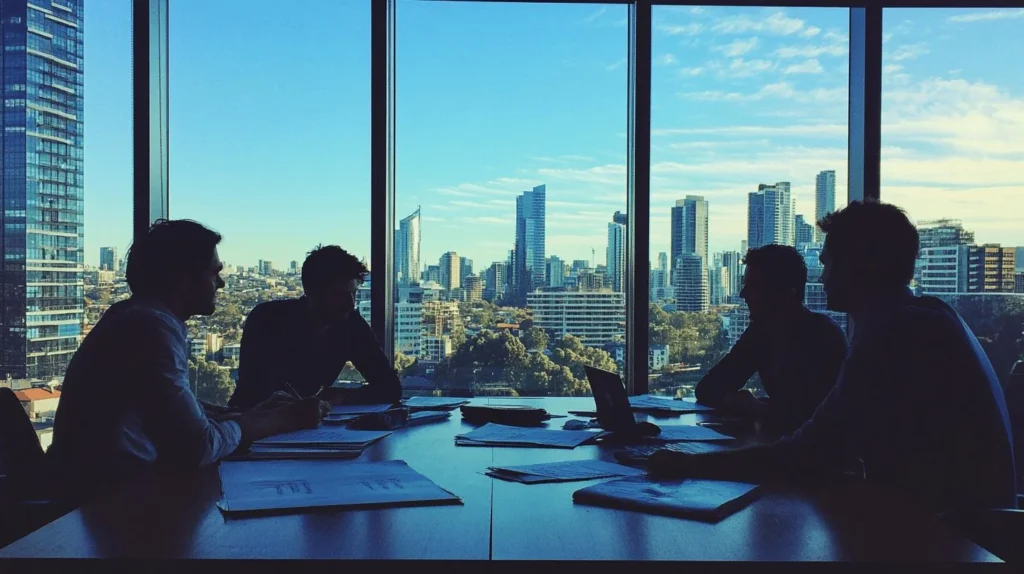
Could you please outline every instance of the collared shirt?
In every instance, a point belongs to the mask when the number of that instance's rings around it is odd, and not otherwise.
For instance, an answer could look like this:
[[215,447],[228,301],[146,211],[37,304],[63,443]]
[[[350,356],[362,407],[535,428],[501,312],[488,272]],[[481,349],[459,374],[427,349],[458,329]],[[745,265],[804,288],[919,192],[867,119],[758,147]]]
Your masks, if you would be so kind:
[[778,417],[773,421],[778,427],[774,431],[789,433],[808,420],[834,385],[847,351],[846,337],[841,328],[828,316],[802,308],[782,330],[772,329],[767,324],[752,322],[727,355],[702,378],[694,391],[699,402],[711,406],[720,406],[725,396],[742,388],[755,373],[759,374],[765,390]]
[[401,385],[397,374],[385,355],[368,324],[357,312],[353,311],[344,323],[329,327],[317,334],[309,313],[307,301],[303,298],[271,301],[256,306],[246,319],[241,342],[238,384],[229,404],[234,407],[250,408],[271,396],[274,392],[287,389],[286,382],[304,396],[311,396],[322,388],[332,386],[347,362],[351,361],[369,383],[359,398],[363,401],[378,402],[398,402],[401,397]]
[[159,303],[133,296],[110,307],[83,342],[69,364],[63,384],[61,398],[55,417],[53,442],[47,453],[71,485],[81,494],[115,484],[139,472],[154,468],[186,469],[207,466],[232,453],[241,442],[241,430],[234,421],[220,422],[209,420],[189,385],[187,329],[184,323]]
[[851,348],[836,385],[811,418],[796,433],[776,443],[783,452],[796,456],[798,462],[820,465],[838,455],[860,457],[867,480],[889,486],[926,509],[938,512],[967,508],[1015,508],[1014,464],[1008,415],[1003,394],[991,365],[973,333],[953,309],[934,297],[915,297],[905,288],[889,300],[855,316]]

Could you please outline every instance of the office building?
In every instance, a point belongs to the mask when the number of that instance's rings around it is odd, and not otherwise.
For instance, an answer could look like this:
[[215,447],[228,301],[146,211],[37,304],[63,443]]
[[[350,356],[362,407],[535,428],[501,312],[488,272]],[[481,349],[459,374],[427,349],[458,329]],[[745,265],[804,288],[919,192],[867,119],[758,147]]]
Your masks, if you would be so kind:
[[484,283],[483,298],[488,301],[495,302],[505,297],[508,275],[508,264],[505,262],[493,262],[486,272],[484,279]]
[[626,244],[627,224],[617,221],[621,214],[624,221],[625,216],[616,211],[613,222],[608,223],[608,231],[606,253],[606,261],[608,284],[615,292],[624,292],[626,280]]
[[915,290],[918,294],[933,295],[938,294],[961,293],[967,291],[967,266],[968,245],[950,245],[932,246],[921,248],[915,266]]
[[546,225],[546,185],[541,185],[522,193],[516,200],[516,232],[512,274],[512,282],[519,304],[525,302],[527,293],[535,289],[546,286],[546,253],[545,249]]
[[577,271],[577,277],[576,286],[579,290],[588,291],[602,290],[605,286],[604,281],[604,275],[597,273],[595,269],[585,268]]
[[439,260],[439,282],[443,288],[449,291],[457,289],[461,286],[461,257],[455,252],[446,252]]
[[729,270],[729,283],[728,292],[730,296],[737,296],[742,288],[742,282],[744,270],[743,259],[744,255],[739,252],[731,251],[726,251],[722,253],[722,266]]
[[815,192],[815,220],[810,222],[814,236],[814,242],[820,243],[824,241],[824,235],[817,227],[817,222],[827,215],[835,211],[835,192],[836,174],[834,170],[820,171],[816,177]]
[[579,271],[580,269],[584,269],[589,268],[589,261],[585,260],[574,260],[571,267],[571,271]]
[[467,302],[478,302],[482,300],[483,296],[483,280],[481,277],[474,275],[465,276],[462,287],[464,292],[464,300]]
[[658,267],[656,268],[666,271],[670,270],[668,263],[668,254],[665,252],[659,252],[658,257]]
[[695,253],[681,255],[673,275],[673,286],[675,294],[676,311],[699,312],[704,312],[708,310],[710,301],[707,269],[703,258]]
[[100,250],[99,269],[103,271],[110,271],[116,274],[120,274],[120,261],[117,254],[117,249],[113,247],[101,247]]
[[300,271],[299,263],[295,260],[291,260],[289,268],[289,273],[292,275],[299,275]]
[[471,259],[464,257],[460,257],[460,284],[464,282],[467,277],[474,274],[473,263]]
[[995,292],[1012,293],[1015,289],[1015,247],[1003,247],[998,244],[987,244],[978,246],[968,246],[967,251],[967,292]]
[[421,211],[419,207],[412,213],[399,221],[399,228],[395,234],[395,267],[396,279],[398,286],[406,286],[420,281],[420,275]]
[[446,360],[453,352],[453,344],[450,336],[446,335],[431,335],[422,337],[421,352],[419,359],[423,364],[437,364]]
[[562,290],[558,291],[539,291],[528,294],[527,305],[534,317],[534,325],[552,333],[555,340],[570,334],[580,338],[583,344],[589,346],[596,346],[614,342],[617,337],[625,337],[625,297],[623,293],[609,290],[589,291]]
[[723,266],[719,266],[708,270],[709,279],[708,283],[710,304],[715,306],[727,304],[729,302],[730,290],[730,278],[729,269]]
[[562,287],[565,283],[567,275],[567,269],[565,261],[556,256],[552,256],[547,258],[546,267],[547,287]]
[[674,299],[673,293],[670,287],[669,277],[669,273],[667,269],[654,269],[650,271],[649,279],[650,297],[652,302],[664,301]]
[[81,339],[84,310],[84,248],[83,209],[84,99],[83,0],[67,0],[52,6],[49,1],[4,0],[0,5],[0,29],[4,50],[0,63],[4,108],[0,121],[0,195],[4,203],[0,215],[0,249],[3,257],[0,269],[0,378],[43,379],[62,376]]
[[675,273],[682,256],[689,254],[696,254],[701,257],[706,267],[709,263],[708,254],[708,202],[701,196],[685,196],[685,198],[677,201],[675,206],[671,210],[671,273]]
[[803,215],[796,215],[794,224],[795,228],[795,245],[797,249],[806,246],[812,245],[815,241],[815,226],[806,222]]
[[441,278],[440,265],[429,265],[426,269],[423,274],[423,282],[432,282],[441,285]]
[[395,350],[411,357],[419,357],[421,353],[421,335],[423,320],[423,307],[421,302],[404,301],[395,304]]
[[795,242],[793,208],[793,203],[789,182],[779,182],[773,185],[759,184],[757,192],[750,193],[748,197],[748,229],[747,240],[749,249],[753,249],[769,244],[777,244],[794,246]]
[[449,334],[462,327],[461,318],[458,301],[430,301],[422,303],[423,331],[426,335],[437,336]]
[[265,276],[269,276],[273,274],[273,265],[272,261],[266,260],[258,260],[258,274]]
[[972,231],[965,230],[960,220],[952,219],[942,219],[920,222],[917,226],[921,248],[955,245],[969,245],[974,243],[975,237]]

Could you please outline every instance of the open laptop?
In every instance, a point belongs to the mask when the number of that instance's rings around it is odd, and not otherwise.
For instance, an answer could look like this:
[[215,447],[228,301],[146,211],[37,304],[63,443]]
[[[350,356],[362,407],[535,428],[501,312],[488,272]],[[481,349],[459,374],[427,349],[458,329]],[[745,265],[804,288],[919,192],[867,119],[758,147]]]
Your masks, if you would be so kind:
[[585,366],[585,372],[595,400],[597,415],[597,420],[600,427],[621,436],[639,437],[656,435],[660,430],[657,426],[650,423],[638,423],[635,418],[625,387],[619,374],[587,366]]

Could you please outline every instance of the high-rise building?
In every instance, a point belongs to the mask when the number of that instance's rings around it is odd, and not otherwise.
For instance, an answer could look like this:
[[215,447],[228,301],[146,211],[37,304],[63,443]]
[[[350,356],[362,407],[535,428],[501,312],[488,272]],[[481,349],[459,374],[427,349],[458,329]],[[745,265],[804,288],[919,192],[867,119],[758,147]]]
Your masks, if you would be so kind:
[[566,274],[566,267],[565,262],[556,256],[552,256],[547,259],[546,269],[547,283],[548,287],[559,287],[564,286]]
[[759,184],[757,192],[750,193],[748,197],[748,246],[750,250],[769,244],[779,244],[792,246],[795,244],[793,206],[789,182],[779,182],[773,185]]
[[606,258],[607,274],[609,278],[609,285],[615,292],[625,292],[626,274],[626,239],[627,231],[626,216],[617,211],[608,226],[608,236],[606,252]]
[[535,289],[546,285],[546,262],[545,247],[546,225],[546,185],[540,185],[518,196],[516,202],[516,229],[514,263],[512,271],[512,282],[520,304],[525,303],[527,293]]
[[258,273],[264,276],[268,276],[273,274],[273,265],[272,261],[266,260],[258,260]]
[[421,302],[402,301],[395,304],[396,315],[395,320],[395,350],[411,357],[418,357],[421,353],[421,338],[423,310]]
[[100,270],[111,271],[115,273],[120,273],[120,262],[117,255],[117,249],[114,247],[100,247]]
[[399,286],[406,286],[420,281],[420,275],[421,211],[419,206],[414,212],[401,220],[395,235],[395,266],[396,280]]
[[649,285],[650,289],[650,298],[652,302],[661,301],[674,298],[669,281],[669,274],[667,269],[652,269],[650,273]]
[[470,258],[462,257],[460,260],[460,278],[464,279],[469,276],[474,274],[473,262]]
[[742,286],[742,281],[744,269],[742,262],[744,255],[738,252],[732,251],[727,251],[722,253],[722,266],[729,270],[728,296],[738,296]]
[[914,288],[918,294],[938,294],[959,293],[967,291],[967,247],[974,243],[974,232],[964,229],[961,221],[952,219],[923,221],[917,225],[920,242],[919,255],[915,265]]
[[797,249],[813,244],[815,241],[815,226],[812,225],[806,222],[803,215],[795,215],[795,243]]
[[667,271],[669,270],[667,253],[663,252],[659,252],[658,257],[658,269],[662,270]]
[[951,219],[942,219],[920,222],[917,226],[921,248],[954,245],[966,245],[973,244],[975,240],[974,232],[964,229],[961,220]]
[[4,108],[0,118],[0,174],[0,250],[3,258],[0,268],[0,378],[49,378],[63,375],[68,362],[80,343],[84,311],[84,254],[83,201],[84,101],[83,0],[49,1],[3,0],[0,4],[0,36],[4,40],[0,63]]
[[584,269],[589,268],[589,261],[585,260],[574,260],[572,264],[571,271],[579,271],[580,269]]
[[702,312],[707,311],[709,306],[709,295],[708,274],[704,259],[695,253],[691,253],[680,256],[673,275],[673,286],[675,293],[676,311]]
[[701,257],[706,266],[710,263],[708,256],[708,202],[701,196],[687,196],[678,201],[671,211],[671,271],[674,273],[682,256],[693,253]]
[[749,249],[749,244],[748,240],[741,240],[741,245],[740,252],[742,256],[745,256]]
[[423,277],[423,282],[433,282],[441,285],[441,278],[440,265],[428,265],[424,272]]
[[971,246],[967,248],[968,269],[967,274],[967,292],[1001,292],[1012,293],[1015,289],[1015,247],[1003,247],[998,244],[986,244],[979,246]]
[[294,275],[298,275],[300,271],[299,265],[297,261],[293,260],[290,263],[289,270],[290,274]]
[[462,282],[465,293],[465,302],[476,302],[482,300],[483,288],[483,280],[481,277],[474,275],[470,275],[465,277]]
[[532,312],[535,326],[539,327],[554,334],[554,338],[558,339],[570,334],[580,338],[584,345],[595,346],[610,343],[625,335],[625,294],[608,290],[584,291],[558,290],[560,291],[540,291],[528,294],[527,305]]
[[582,291],[594,291],[604,289],[604,275],[591,268],[585,268],[577,270],[577,288]]
[[505,295],[507,283],[508,262],[493,262],[486,272],[484,279],[484,287],[482,296],[485,300],[493,302],[502,299]]
[[447,252],[441,256],[439,263],[440,277],[439,282],[445,290],[457,289],[461,287],[460,276],[461,278],[461,257],[455,252]]
[[709,287],[709,293],[710,305],[723,305],[728,303],[728,299],[730,294],[729,289],[730,280],[729,269],[723,266],[719,266],[708,270],[709,279],[708,283]]
[[816,177],[815,194],[815,221],[811,223],[813,233],[815,242],[823,242],[824,238],[824,234],[817,228],[817,222],[829,214],[835,211],[835,189],[836,175],[834,170],[826,170],[818,173]]

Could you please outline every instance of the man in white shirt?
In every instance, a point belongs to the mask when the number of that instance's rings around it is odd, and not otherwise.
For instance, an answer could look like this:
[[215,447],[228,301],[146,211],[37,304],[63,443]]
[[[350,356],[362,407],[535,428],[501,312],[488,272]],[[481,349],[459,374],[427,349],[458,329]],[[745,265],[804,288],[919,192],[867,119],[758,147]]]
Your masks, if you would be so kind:
[[1009,421],[1003,393],[990,363],[973,333],[953,309],[935,297],[916,297],[908,290],[919,248],[918,234],[904,212],[895,206],[874,202],[853,202],[847,207],[824,218],[818,225],[827,235],[821,258],[824,267],[823,282],[830,309],[849,313],[854,325],[850,349],[835,386],[809,420],[793,434],[771,445],[705,455],[684,455],[661,450],[650,458],[651,473],[662,475],[760,480],[774,477],[807,478],[835,472],[845,458],[860,458],[866,480],[897,493],[920,507],[935,512],[991,508],[1015,508],[1015,477]]
[[316,397],[274,408],[267,408],[210,419],[189,387],[186,320],[195,315],[211,315],[215,309],[216,292],[225,286],[220,276],[222,266],[216,248],[222,236],[190,220],[159,221],[133,245],[128,255],[126,277],[133,296],[110,307],[83,342],[68,366],[55,419],[53,443],[48,453],[71,497],[81,498],[115,486],[147,470],[184,470],[207,466],[258,439],[296,429],[319,426],[324,407]]

